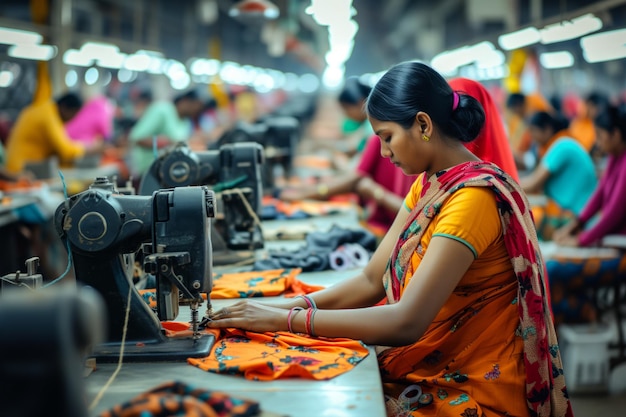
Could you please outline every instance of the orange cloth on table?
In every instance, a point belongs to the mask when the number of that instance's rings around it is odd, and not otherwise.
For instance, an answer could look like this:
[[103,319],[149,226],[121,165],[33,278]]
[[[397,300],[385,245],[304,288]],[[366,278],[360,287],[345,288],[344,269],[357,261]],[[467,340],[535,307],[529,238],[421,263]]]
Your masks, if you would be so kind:
[[361,342],[343,338],[317,338],[286,332],[276,332],[256,333],[235,329],[207,330],[216,336],[216,342],[209,356],[204,358],[189,358],[187,363],[209,372],[233,375],[241,375],[250,380],[261,380],[265,381],[296,377],[308,379],[323,380],[331,379],[352,369],[368,355],[369,351]]
[[330,201],[319,201],[309,200],[293,202],[287,202],[274,198],[265,196],[262,201],[263,205],[270,205],[276,207],[277,211],[289,217],[290,216],[297,212],[303,212],[313,216],[321,216],[339,212],[345,212],[360,209],[352,201],[343,199]]
[[211,294],[211,299],[219,299],[242,298],[272,296],[284,295],[288,297],[306,294],[323,289],[325,287],[307,284],[297,279],[301,271],[300,269],[273,270],[218,274],[214,275],[213,287]]
[[[226,299],[259,297],[283,295],[289,297],[306,294],[323,289],[325,287],[307,284],[297,279],[300,269],[277,269],[275,270],[257,271],[220,274],[215,274],[213,280],[213,288],[211,292],[211,299]],[[156,308],[156,296],[155,289],[147,289],[138,291],[151,308]],[[206,299],[206,294],[202,293],[203,298]]]
[[449,81],[449,84],[454,91],[466,94],[474,98],[482,105],[485,115],[485,121],[484,126],[476,139],[463,145],[480,159],[495,164],[510,175],[517,181],[519,181],[519,176],[505,127],[500,112],[493,99],[485,87],[477,81],[464,78],[456,78]]

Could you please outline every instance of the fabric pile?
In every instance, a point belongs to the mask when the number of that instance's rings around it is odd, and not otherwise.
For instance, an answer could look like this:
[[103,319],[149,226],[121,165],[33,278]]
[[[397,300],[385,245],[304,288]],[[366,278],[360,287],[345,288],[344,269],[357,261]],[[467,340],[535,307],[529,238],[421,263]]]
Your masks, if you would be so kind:
[[[327,232],[315,232],[307,234],[304,246],[298,250],[290,251],[269,251],[266,259],[257,260],[252,267],[252,271],[260,271],[285,268],[298,268],[304,272],[311,272],[328,270],[332,268],[331,259],[331,254],[342,246],[351,244],[360,246],[363,250],[368,252],[367,259],[369,259],[369,252],[373,252],[376,248],[377,243],[376,236],[369,231],[361,229],[357,230],[344,229],[335,225]],[[352,246],[354,258],[363,257],[363,251]]]
[[163,417],[178,416],[211,417],[247,417],[260,415],[260,408],[257,402],[248,400],[233,398],[226,394],[194,387],[178,381],[174,381],[160,385],[153,389],[139,395],[127,402],[118,405],[100,414],[100,417]]

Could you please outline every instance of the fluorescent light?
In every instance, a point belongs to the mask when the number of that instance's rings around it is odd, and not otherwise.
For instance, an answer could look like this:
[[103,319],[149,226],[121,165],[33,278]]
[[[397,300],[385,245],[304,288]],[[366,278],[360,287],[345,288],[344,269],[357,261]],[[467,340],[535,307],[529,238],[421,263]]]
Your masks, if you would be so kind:
[[38,33],[29,31],[7,28],[0,28],[0,44],[18,45],[23,44],[39,44],[43,39],[42,35]]
[[137,74],[136,73],[125,68],[122,68],[118,71],[117,76],[118,80],[122,83],[125,83],[133,81],[137,76]]
[[540,31],[541,37],[541,43],[546,44],[555,43],[578,38],[593,32],[600,30],[603,26],[602,20],[592,14],[586,14],[570,21],[566,21],[556,24],[547,26]]
[[470,46],[466,46],[452,50],[443,52],[435,56],[431,61],[431,66],[439,72],[446,75],[452,75],[456,73],[460,67],[474,63],[484,62],[483,67],[501,65],[501,61],[504,56],[500,51],[496,50],[494,44],[488,41],[484,41]]
[[90,67],[85,73],[85,83],[88,85],[93,85],[98,81],[99,77],[99,72],[97,68],[93,67]]
[[572,54],[568,51],[558,51],[556,52],[545,52],[540,54],[539,59],[541,64],[544,68],[549,69],[565,68],[570,67],[574,65],[574,58]]
[[115,54],[119,53],[119,48],[113,44],[96,42],[87,42],[79,49],[86,55],[93,59],[98,59],[104,55],[108,55]]
[[133,71],[139,71],[137,72],[146,71],[150,67],[151,61],[151,57],[147,55],[143,54],[133,54],[126,57],[124,62],[123,67],[128,70]]
[[77,84],[78,80],[78,75],[76,71],[72,69],[67,72],[65,78],[65,83],[67,87],[71,88],[75,86]]
[[63,56],[63,61],[66,65],[73,66],[87,67],[93,65],[93,59],[87,56],[80,51],[75,49],[68,49]]
[[54,57],[56,54],[57,50],[55,46],[48,45],[32,44],[18,44],[10,47],[8,51],[8,55],[15,58],[28,59],[32,60],[47,61]]
[[123,65],[127,56],[126,54],[120,53],[119,52],[115,53],[107,54],[100,56],[97,61],[97,65],[101,67],[113,69],[120,69]]
[[10,71],[2,70],[4,71],[0,71],[0,88],[4,88],[9,87],[12,83],[14,79],[14,74]]
[[344,78],[345,70],[343,66],[339,67],[328,66],[325,70],[322,77],[322,82],[325,87],[329,89],[335,89],[339,87],[343,82]]
[[298,83],[298,87],[301,92],[306,93],[312,93],[316,91],[319,87],[320,82],[317,76],[313,74],[307,73],[309,74],[304,74],[299,77]]
[[579,42],[583,51],[583,56],[586,61],[590,63],[594,63],[626,58],[626,29],[620,29],[609,31],[583,37]]
[[499,36],[498,41],[501,48],[505,50],[512,50],[521,48],[540,42],[541,38],[541,35],[538,29],[534,27],[529,27],[524,29]]
[[485,51],[482,55],[478,56],[476,60],[476,63],[479,68],[489,68],[498,67],[502,66],[505,62],[506,58],[503,52],[499,50],[494,49],[489,51]]
[[181,75],[176,78],[172,79],[170,79],[170,84],[174,89],[179,90],[183,90],[187,88],[190,84],[191,83],[191,79],[189,75],[185,72],[180,74]]
[[275,86],[274,80],[269,74],[265,73],[261,73],[254,79],[253,86],[256,91],[260,93],[266,93],[272,90]]

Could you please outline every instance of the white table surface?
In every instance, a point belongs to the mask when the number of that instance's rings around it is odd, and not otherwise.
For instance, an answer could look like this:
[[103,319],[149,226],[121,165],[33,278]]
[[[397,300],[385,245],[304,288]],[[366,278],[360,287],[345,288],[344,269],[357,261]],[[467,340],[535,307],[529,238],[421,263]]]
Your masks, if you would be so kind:
[[[166,381],[177,380],[202,388],[224,392],[235,397],[243,397],[259,401],[262,411],[271,415],[277,415],[305,417],[338,416],[385,416],[384,399],[378,365],[374,351],[370,347],[370,354],[352,370],[330,380],[320,381],[301,379],[283,379],[272,381],[249,381],[240,376],[219,375],[206,372],[184,362],[138,363],[125,363],[115,380],[107,390],[98,405],[89,413],[92,417],[114,405],[124,402]],[[296,221],[292,220],[268,222],[268,228],[308,222],[321,230],[327,230],[334,224],[356,227],[356,218],[354,214],[342,214],[342,215]],[[328,286],[354,275],[359,270],[329,271],[301,274],[298,278],[307,283]],[[116,364],[98,364],[97,370],[87,377],[86,384],[89,400],[92,400],[114,371]],[[302,240],[291,242],[268,242],[265,248],[291,248],[303,245]],[[212,300],[213,305],[216,309],[237,301],[238,300]],[[188,315],[187,307],[182,307],[178,320],[185,320]]]

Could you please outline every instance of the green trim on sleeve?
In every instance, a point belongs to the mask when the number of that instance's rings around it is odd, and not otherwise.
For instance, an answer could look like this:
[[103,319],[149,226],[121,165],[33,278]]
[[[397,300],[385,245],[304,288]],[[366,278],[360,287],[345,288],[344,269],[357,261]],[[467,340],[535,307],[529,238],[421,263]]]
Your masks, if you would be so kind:
[[412,211],[409,207],[406,201],[406,198],[403,202],[403,207],[410,213]]
[[465,245],[471,250],[474,255],[475,260],[478,256],[477,252],[475,249],[470,243],[463,239],[457,236],[452,235],[443,233],[436,233],[432,235],[432,237],[436,236],[440,236],[452,239],[457,241]]

